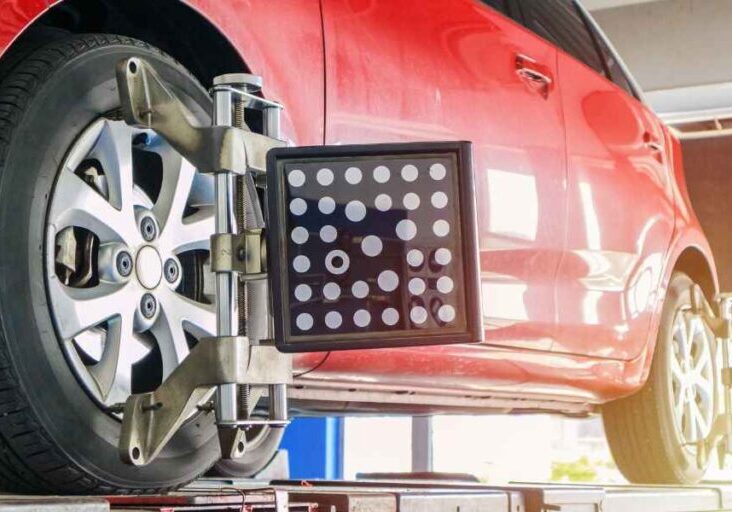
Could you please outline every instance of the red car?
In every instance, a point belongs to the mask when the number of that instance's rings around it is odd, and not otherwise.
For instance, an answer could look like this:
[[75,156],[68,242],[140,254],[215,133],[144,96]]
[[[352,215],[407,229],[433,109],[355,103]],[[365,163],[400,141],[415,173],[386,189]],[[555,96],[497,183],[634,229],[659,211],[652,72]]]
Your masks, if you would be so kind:
[[[720,398],[714,336],[692,305],[693,283],[712,301],[718,289],[714,260],[686,193],[679,142],[642,102],[642,95],[615,52],[584,10],[572,0],[170,0],[117,2],[112,0],[0,0],[0,232],[5,245],[0,257],[0,481],[7,490],[87,493],[148,492],[175,487],[204,473],[220,456],[212,419],[203,412],[188,420],[154,463],[142,468],[122,464],[117,453],[121,418],[107,408],[134,393],[154,389],[177,366],[197,339],[215,331],[208,250],[213,224],[211,179],[199,174],[164,141],[120,122],[114,64],[133,55],[149,60],[201,120],[207,120],[211,101],[205,89],[222,72],[251,72],[263,76],[265,96],[285,104],[282,128],[291,146],[462,140],[472,141],[485,342],[473,344],[302,354],[295,357],[295,384],[289,391],[294,411],[325,414],[371,412],[408,414],[443,413],[554,412],[576,416],[602,412],[615,461],[630,481],[654,483],[694,483],[702,477],[708,457],[699,457],[698,446],[710,433]],[[279,430],[258,429],[240,470],[252,473],[268,461],[279,440]],[[110,241],[115,233],[139,239],[141,245],[127,253]],[[131,276],[129,287],[112,285],[119,276]],[[138,249],[153,239],[157,250]],[[141,260],[157,261],[154,271]]]

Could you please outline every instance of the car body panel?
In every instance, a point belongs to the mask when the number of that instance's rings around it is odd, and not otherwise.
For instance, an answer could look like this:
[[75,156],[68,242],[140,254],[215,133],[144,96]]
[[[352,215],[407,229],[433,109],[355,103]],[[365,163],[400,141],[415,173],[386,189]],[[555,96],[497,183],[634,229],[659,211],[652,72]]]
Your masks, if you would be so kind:
[[[518,25],[475,0],[432,2],[380,0],[322,0],[323,21],[320,0],[286,0],[275,10],[269,0],[191,0],[186,3],[200,13],[230,41],[253,72],[263,76],[266,96],[284,103],[283,132],[292,145],[470,139],[474,142],[481,235],[481,265],[485,294],[486,344],[329,353],[298,354],[295,358],[296,384],[363,385],[404,393],[437,388],[520,398],[530,396],[570,402],[602,403],[637,391],[648,375],[663,297],[676,261],[687,247],[696,247],[714,271],[712,255],[686,195],[679,143],[657,125],[654,117],[638,102],[627,120],[636,138],[641,127],[665,138],[669,171],[663,171],[663,162],[652,163],[635,143],[611,145],[614,133],[597,131],[604,107],[592,108],[596,97],[608,96],[618,103],[636,102],[599,76],[587,90],[565,86],[562,74],[579,63],[562,63],[562,53]],[[54,2],[39,0],[0,0],[0,54]],[[610,163],[626,165],[626,174],[635,172],[631,160],[648,170],[639,184],[629,178],[612,182],[613,192],[602,190],[604,182],[592,167],[575,164],[585,156],[578,150],[565,159],[565,124],[569,144],[600,157],[599,168]],[[553,89],[545,100],[515,77],[515,54],[528,54],[556,78]],[[628,289],[651,266],[653,291],[643,298],[644,308],[632,321],[633,336],[621,339],[614,335],[628,313]],[[651,194],[654,201],[630,213],[633,229],[627,231],[616,221],[615,201],[643,202]],[[588,216],[574,226],[569,216],[582,214],[595,210],[601,245],[588,244]],[[596,322],[585,322],[580,313],[588,302],[594,303]],[[600,275],[591,272],[587,259],[602,261]],[[578,187],[584,175],[593,191],[589,196]],[[592,297],[598,282],[607,288],[599,299]],[[560,97],[580,103],[562,110]],[[609,128],[625,129],[620,121]],[[506,194],[521,200],[505,201]]]

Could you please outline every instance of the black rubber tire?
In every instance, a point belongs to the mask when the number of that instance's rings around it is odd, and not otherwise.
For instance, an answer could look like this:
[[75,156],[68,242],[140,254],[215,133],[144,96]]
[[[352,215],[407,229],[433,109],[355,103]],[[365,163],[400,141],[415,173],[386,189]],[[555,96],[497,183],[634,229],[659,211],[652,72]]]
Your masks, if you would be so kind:
[[12,492],[97,494],[104,493],[148,493],[166,491],[192,480],[207,470],[220,456],[212,415],[201,414],[188,421],[151,465],[139,468],[122,464],[117,449],[121,422],[104,411],[88,396],[68,365],[56,335],[47,300],[43,259],[47,205],[59,166],[78,134],[96,118],[120,107],[113,71],[118,60],[134,55],[148,59],[185,100],[190,108],[205,122],[211,101],[203,88],[181,65],[151,46],[129,38],[112,35],[79,35],[52,42],[31,52],[0,77],[0,236],[5,250],[0,251],[0,488]]
[[685,448],[674,424],[669,376],[668,351],[672,349],[672,331],[675,314],[680,307],[691,305],[691,288],[694,282],[685,274],[677,272],[672,275],[664,305],[655,349],[649,377],[643,388],[634,395],[607,404],[603,409],[604,426],[610,450],[619,469],[630,482],[642,484],[697,484],[703,477],[707,467],[699,468],[695,455]]
[[279,428],[261,427],[266,429],[261,438],[255,437],[253,441],[247,437],[250,444],[245,452],[244,456],[238,459],[225,460],[221,460],[214,465],[209,473],[212,476],[217,476],[239,478],[249,478],[254,477],[267,467],[276,455],[285,431],[283,428]]

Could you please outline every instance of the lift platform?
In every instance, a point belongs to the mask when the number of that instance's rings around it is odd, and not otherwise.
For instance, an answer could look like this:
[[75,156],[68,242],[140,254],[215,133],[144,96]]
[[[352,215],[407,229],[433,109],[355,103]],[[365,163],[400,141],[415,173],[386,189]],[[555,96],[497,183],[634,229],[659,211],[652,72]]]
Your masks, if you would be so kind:
[[111,511],[146,512],[210,511],[217,512],[442,512],[708,512],[732,511],[732,485],[712,483],[690,487],[613,485],[609,486],[532,483],[519,483],[502,486],[491,486],[471,483],[432,481],[304,481],[284,480],[261,483],[215,479],[202,479],[182,490],[168,495],[149,495],[94,497],[52,497],[8,496],[0,499],[0,511],[77,512],[107,512]]

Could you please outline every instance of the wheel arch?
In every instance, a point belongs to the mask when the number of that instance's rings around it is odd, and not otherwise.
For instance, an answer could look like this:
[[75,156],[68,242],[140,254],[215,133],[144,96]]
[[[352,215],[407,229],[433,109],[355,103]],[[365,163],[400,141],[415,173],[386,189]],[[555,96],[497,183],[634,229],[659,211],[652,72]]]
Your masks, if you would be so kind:
[[13,60],[13,53],[18,49],[37,46],[68,33],[110,33],[132,37],[156,46],[177,60],[193,74],[205,86],[209,86],[215,76],[225,73],[250,71],[241,55],[225,35],[201,13],[181,0],[126,0],[122,2],[111,0],[63,0],[39,15],[28,24],[2,55],[2,60]]
[[682,250],[678,256],[673,267],[673,271],[683,272],[702,288],[708,300],[712,301],[718,290],[717,280],[715,276],[715,272],[712,265],[702,250],[694,246],[689,246]]

